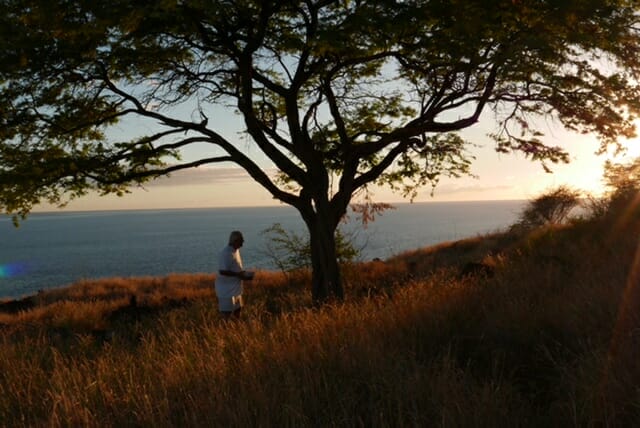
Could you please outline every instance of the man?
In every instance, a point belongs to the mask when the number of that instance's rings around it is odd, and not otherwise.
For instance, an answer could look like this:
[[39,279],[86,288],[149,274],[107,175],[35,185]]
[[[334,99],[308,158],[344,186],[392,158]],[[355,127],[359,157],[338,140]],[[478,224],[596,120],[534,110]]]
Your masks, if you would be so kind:
[[219,268],[217,277],[215,281],[215,289],[219,305],[219,310],[225,318],[238,318],[243,305],[242,292],[243,290],[242,281],[252,279],[253,274],[243,270],[242,262],[239,249],[243,244],[244,240],[241,232],[237,231],[233,231],[230,235],[228,245],[220,253],[218,261]]

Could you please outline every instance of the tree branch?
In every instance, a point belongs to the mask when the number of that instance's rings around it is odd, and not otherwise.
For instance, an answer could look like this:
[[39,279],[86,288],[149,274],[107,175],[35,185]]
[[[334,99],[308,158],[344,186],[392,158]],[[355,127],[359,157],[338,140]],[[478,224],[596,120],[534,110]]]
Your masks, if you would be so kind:
[[399,155],[406,151],[411,143],[410,139],[406,139],[401,141],[387,153],[381,161],[364,173],[355,178],[353,184],[353,188],[357,189],[377,179],[395,160]]

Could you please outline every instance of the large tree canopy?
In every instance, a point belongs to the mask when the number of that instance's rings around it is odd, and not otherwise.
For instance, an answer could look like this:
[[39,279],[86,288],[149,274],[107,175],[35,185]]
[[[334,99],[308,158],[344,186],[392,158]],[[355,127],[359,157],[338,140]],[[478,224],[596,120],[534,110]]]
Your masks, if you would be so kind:
[[[436,183],[443,173],[455,176],[469,172],[468,142],[454,132],[474,125],[485,110],[496,113],[495,149],[504,152],[520,151],[543,164],[568,160],[564,149],[544,145],[535,117],[553,118],[572,130],[599,135],[603,148],[635,133],[634,121],[640,109],[640,22],[638,0],[411,0],[343,1],[162,0],[158,1],[0,0],[0,209],[22,217],[42,200],[59,204],[93,189],[104,193],[123,192],[129,186],[181,169],[222,162],[237,163],[278,200],[296,207],[309,228],[312,248],[314,297],[342,296],[334,233],[354,194],[374,183],[385,183],[409,195],[419,186]],[[109,128],[129,116],[155,120],[155,132],[123,142],[107,138]],[[224,133],[214,114],[221,106],[238,111],[254,151]],[[179,151],[191,144],[210,145],[210,156],[182,162]],[[281,174],[270,177],[250,153],[268,157]],[[194,113],[189,118],[176,113],[187,107]]]

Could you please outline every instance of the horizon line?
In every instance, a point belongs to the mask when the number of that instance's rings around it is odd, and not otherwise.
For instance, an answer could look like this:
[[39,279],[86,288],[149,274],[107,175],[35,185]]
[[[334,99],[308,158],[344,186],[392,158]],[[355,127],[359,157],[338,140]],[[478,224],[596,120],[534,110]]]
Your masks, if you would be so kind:
[[[208,206],[170,207],[130,208],[115,208],[111,209],[107,208],[91,209],[67,209],[63,208],[55,209],[34,210],[28,213],[27,217],[33,214],[62,214],[112,212],[147,211],[170,211],[193,210],[228,209],[276,208],[281,207],[286,208],[288,207],[296,209],[291,205],[283,202],[278,204],[248,205]],[[401,205],[440,204],[479,203],[510,202],[526,201],[529,199],[523,198],[507,198],[503,199],[488,199],[466,200],[456,200],[436,201],[432,200],[387,202],[381,201],[375,203],[385,203],[392,206]],[[7,217],[11,217],[13,214],[4,213],[0,213],[1,216]]]

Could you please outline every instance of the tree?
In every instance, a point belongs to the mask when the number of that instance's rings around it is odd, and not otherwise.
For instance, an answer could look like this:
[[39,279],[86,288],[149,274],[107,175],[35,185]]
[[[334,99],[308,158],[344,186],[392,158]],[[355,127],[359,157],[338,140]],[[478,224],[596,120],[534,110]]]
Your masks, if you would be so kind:
[[605,213],[616,214],[626,214],[627,216],[633,213],[637,215],[640,204],[640,156],[625,163],[616,163],[609,161],[605,162],[603,178],[608,191],[605,199],[606,205],[606,209]]
[[[492,135],[500,152],[519,151],[548,168],[548,162],[569,161],[563,148],[544,145],[534,119],[547,116],[573,130],[599,135],[604,149],[622,136],[632,136],[640,102],[637,78],[640,68],[639,8],[635,0],[544,1],[494,0],[299,0],[88,1],[2,0],[0,7],[0,183],[0,208],[22,219],[40,201],[62,204],[91,190],[121,194],[130,186],[182,169],[223,162],[238,164],[276,199],[297,208],[309,231],[312,255],[312,294],[315,301],[344,296],[335,254],[335,231],[352,198],[375,184],[385,184],[411,197],[421,185],[435,185],[443,174],[456,177],[470,172],[469,143],[455,132],[474,125],[485,111],[495,112],[497,128]],[[277,178],[268,175],[244,145],[223,134],[212,107],[233,109],[241,115],[249,142],[281,172]],[[108,128],[130,116],[157,122],[157,131],[124,142],[107,138]],[[194,144],[210,145],[210,155],[196,160],[180,161],[180,150]],[[187,107],[194,113],[190,117],[179,113]]]
[[580,200],[581,192],[566,186],[560,186],[550,190],[528,202],[520,215],[518,224],[525,227],[537,227],[549,224],[559,224],[566,220],[570,212],[575,208],[580,205]]

